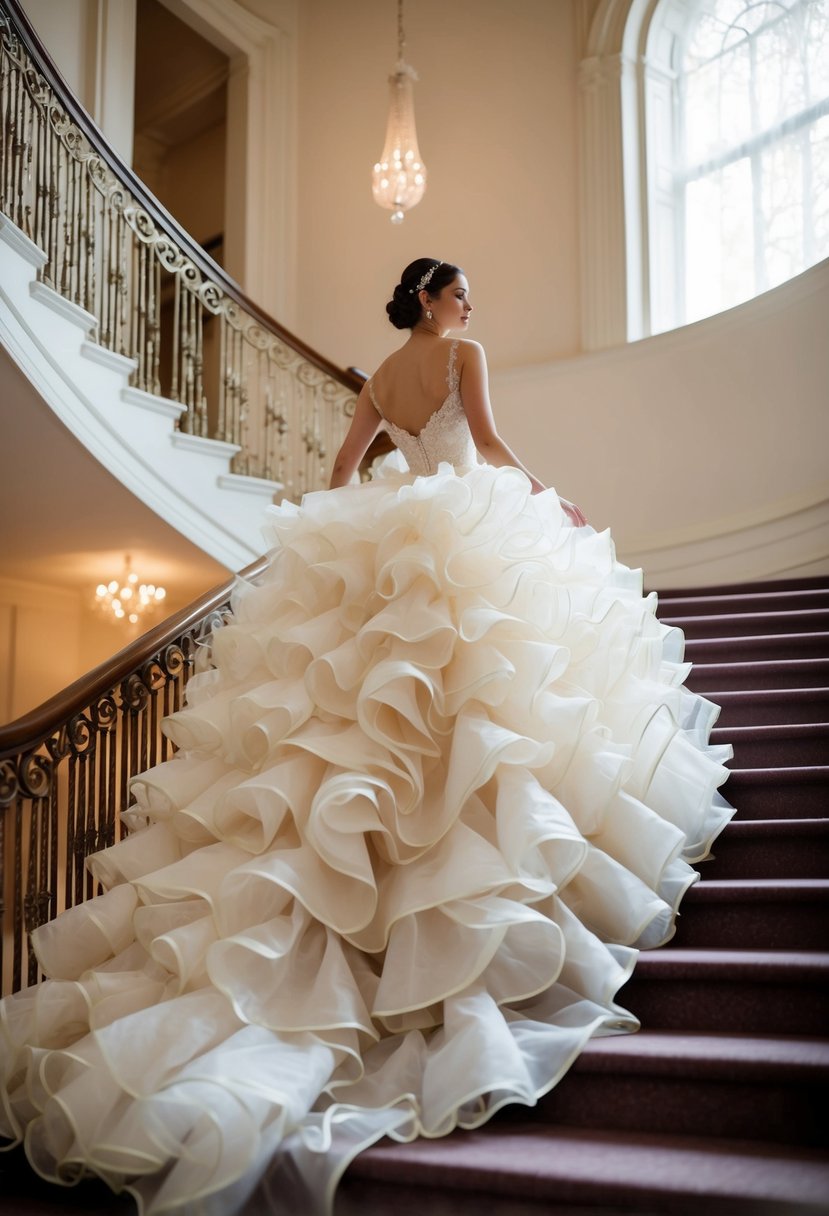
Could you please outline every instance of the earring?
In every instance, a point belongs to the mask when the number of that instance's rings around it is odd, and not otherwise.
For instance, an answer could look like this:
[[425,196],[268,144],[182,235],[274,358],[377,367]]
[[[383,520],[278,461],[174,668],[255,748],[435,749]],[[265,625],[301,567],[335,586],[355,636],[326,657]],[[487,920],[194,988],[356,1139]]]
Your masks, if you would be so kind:
[[426,316],[427,320],[431,321],[433,319],[433,315],[431,309],[427,309],[426,314]]

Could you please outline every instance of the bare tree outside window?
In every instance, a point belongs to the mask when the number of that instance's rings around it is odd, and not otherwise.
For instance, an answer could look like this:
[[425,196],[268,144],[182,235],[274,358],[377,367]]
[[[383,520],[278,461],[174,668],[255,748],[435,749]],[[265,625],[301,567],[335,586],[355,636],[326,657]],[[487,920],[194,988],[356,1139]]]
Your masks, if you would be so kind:
[[687,323],[726,309],[785,281],[829,255],[829,0],[706,0],[687,9],[693,13],[675,47],[674,209],[675,245],[674,309],[677,323]]

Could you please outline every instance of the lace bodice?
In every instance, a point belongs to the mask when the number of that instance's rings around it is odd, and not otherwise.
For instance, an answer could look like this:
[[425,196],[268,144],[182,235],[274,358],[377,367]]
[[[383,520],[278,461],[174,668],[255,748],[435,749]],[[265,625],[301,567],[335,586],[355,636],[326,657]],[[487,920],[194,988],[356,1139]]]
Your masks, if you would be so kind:
[[416,436],[398,426],[385,417],[374,393],[372,380],[368,384],[370,399],[383,420],[391,440],[404,456],[411,472],[420,476],[435,473],[440,462],[448,462],[457,468],[473,466],[478,463],[476,450],[462,404],[459,387],[459,374],[456,367],[457,341],[452,341],[450,348],[447,375],[448,395],[439,408],[435,410]]

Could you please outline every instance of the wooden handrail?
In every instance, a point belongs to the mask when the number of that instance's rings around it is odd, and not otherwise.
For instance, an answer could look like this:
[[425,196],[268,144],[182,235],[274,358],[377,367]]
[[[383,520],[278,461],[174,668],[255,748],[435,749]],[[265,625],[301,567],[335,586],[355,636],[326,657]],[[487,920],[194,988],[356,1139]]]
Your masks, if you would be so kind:
[[183,609],[144,634],[33,710],[0,728],[0,758],[24,748],[34,748],[62,722],[66,721],[96,698],[103,695],[187,630],[227,602],[238,579],[256,578],[267,567],[267,558],[262,557],[228,581],[212,589]]
[[[40,281],[96,319],[95,339],[101,347],[134,360],[133,387],[169,398],[181,407],[179,430],[236,446],[230,472],[271,482],[295,498],[326,483],[326,465],[342,438],[365,374],[335,366],[268,315],[213,261],[124,163],[71,93],[17,0],[1,0],[0,91],[4,117],[0,138],[0,212],[45,253]],[[135,640],[42,705],[0,729],[0,991],[13,991],[39,977],[30,935],[38,925],[97,892],[99,886],[85,866],[88,856],[114,843],[127,828],[121,814],[129,807],[131,779],[174,754],[162,722],[185,704],[187,678],[207,661],[213,624],[225,621],[237,580],[257,580],[269,563],[264,557]],[[210,389],[203,377],[209,325]],[[379,437],[368,459],[383,449]],[[55,187],[71,183],[65,196]]]
[[58,94],[65,109],[118,179],[126,184],[141,205],[163,229],[170,233],[189,259],[211,280],[220,284],[223,291],[266,328],[275,334],[311,364],[355,392],[359,392],[363,382],[353,369],[343,369],[334,364],[283,326],[246,295],[235,281],[203,249],[154,196],[133,170],[108,143],[105,135],[77,100],[34,29],[19,0],[0,0],[0,8],[5,9],[11,18],[19,37],[37,63],[38,68]]

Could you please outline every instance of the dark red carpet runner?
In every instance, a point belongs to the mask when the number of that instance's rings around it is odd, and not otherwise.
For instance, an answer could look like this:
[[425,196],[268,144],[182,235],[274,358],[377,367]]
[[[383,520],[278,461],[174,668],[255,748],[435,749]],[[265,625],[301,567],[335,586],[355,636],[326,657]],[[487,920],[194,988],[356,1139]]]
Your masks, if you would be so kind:
[[[480,1131],[406,1145],[383,1143],[363,1153],[348,1170],[338,1196],[335,1216],[603,1216],[680,1214],[714,1216],[814,1216],[829,1212],[826,1100],[829,1075],[829,946],[829,579],[791,581],[660,595],[660,618],[686,631],[686,657],[696,664],[688,685],[723,706],[713,741],[731,741],[736,752],[725,794],[739,812],[715,845],[716,858],[701,865],[702,881],[684,897],[677,935],[668,947],[644,954],[619,999],[642,1019],[642,1032],[592,1041],[563,1081],[533,1109],[510,1108]],[[132,1207],[93,1182],[67,1192],[36,1183],[17,1153],[0,1161],[0,1208],[5,1216],[66,1213],[127,1213]]]

